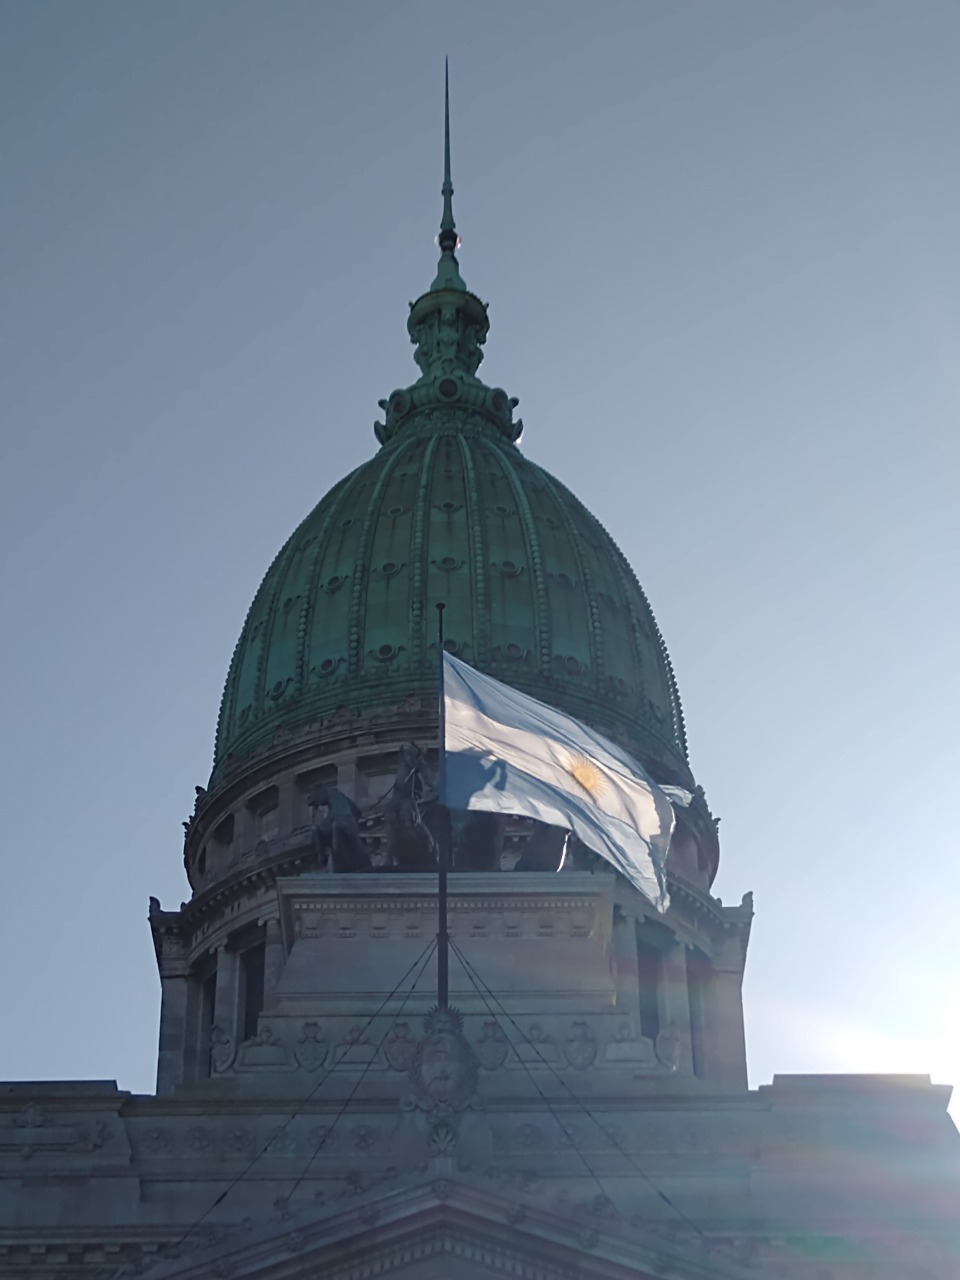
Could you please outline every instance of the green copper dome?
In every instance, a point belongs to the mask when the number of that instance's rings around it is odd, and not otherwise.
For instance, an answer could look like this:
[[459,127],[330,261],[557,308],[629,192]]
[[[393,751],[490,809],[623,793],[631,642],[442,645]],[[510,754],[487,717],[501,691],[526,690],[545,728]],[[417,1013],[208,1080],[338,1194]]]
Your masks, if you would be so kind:
[[569,491],[472,412],[424,410],[374,457],[333,488],[307,517],[278,555],[257,592],[234,655],[223,698],[216,748],[217,767],[230,755],[246,759],[269,750],[279,727],[292,733],[350,710],[389,709],[409,698],[437,697],[436,601],[444,601],[446,646],[476,667],[609,733],[672,775],[685,775],[685,742],[679,702],[667,653],[642,590],[624,557],[599,523]]
[[448,146],[438,274],[430,290],[411,306],[408,327],[421,377],[381,403],[385,417],[375,428],[381,450],[324,496],[274,559],[255,597],[234,653],[221,704],[213,780],[215,784],[289,744],[329,737],[335,725],[361,716],[366,730],[401,723],[419,709],[435,715],[438,675],[435,603],[443,601],[446,646],[475,667],[570,713],[624,743],[662,779],[689,780],[682,714],[669,659],[647,600],[627,561],[599,522],[562,484],[522,455],[516,444],[522,425],[512,417],[517,401],[476,377],[488,328],[486,307],[464,284],[457,265]]

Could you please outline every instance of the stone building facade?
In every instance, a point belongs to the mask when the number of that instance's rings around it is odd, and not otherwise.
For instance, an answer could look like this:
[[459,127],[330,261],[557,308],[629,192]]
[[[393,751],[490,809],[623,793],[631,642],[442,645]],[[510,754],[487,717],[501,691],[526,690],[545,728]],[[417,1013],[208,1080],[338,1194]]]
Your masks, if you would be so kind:
[[[457,261],[448,147],[438,274],[407,319],[420,377],[381,402],[377,454],[330,490],[281,550],[256,595],[235,650],[222,702],[213,772],[185,829],[184,861],[193,896],[176,911],[149,905],[162,994],[156,1096],[131,1096],[109,1081],[0,1084],[0,1277],[349,1278],[589,1280],[662,1277],[678,1280],[955,1280],[960,1274],[960,1139],[946,1111],[950,1090],[919,1077],[782,1076],[754,1091],[747,1087],[741,988],[752,917],[751,898],[729,907],[710,894],[719,859],[716,824],[690,769],[679,694],[662,637],[634,573],[603,527],[566,488],[518,451],[517,401],[478,377],[488,325],[486,306],[464,286]],[[587,722],[629,749],[658,781],[687,789],[667,863],[672,904],[664,917],[606,864],[561,839],[530,823],[440,812],[431,787],[438,741],[436,602],[445,603],[445,645],[469,663]],[[437,1008],[437,847],[449,842],[450,1008]]]

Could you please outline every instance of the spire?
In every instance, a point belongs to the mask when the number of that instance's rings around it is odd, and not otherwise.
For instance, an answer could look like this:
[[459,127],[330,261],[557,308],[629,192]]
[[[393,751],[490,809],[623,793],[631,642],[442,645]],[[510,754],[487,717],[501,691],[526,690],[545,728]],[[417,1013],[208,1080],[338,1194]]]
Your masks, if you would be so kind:
[[445,66],[443,208],[438,243],[441,253],[436,276],[429,289],[411,304],[406,326],[415,350],[414,359],[421,373],[414,385],[394,391],[388,399],[379,401],[386,420],[375,424],[375,435],[385,445],[408,421],[426,422],[431,414],[441,410],[441,421],[450,423],[449,411],[486,421],[511,442],[518,440],[523,424],[512,416],[518,401],[501,389],[487,386],[477,376],[489,327],[486,303],[469,291],[460,274],[456,254],[459,242],[453,217],[449,109],[449,74]]
[[442,188],[443,208],[439,241],[441,249],[455,251],[457,244],[452,206],[453,187],[451,177],[449,99],[449,75],[448,60],[445,58],[445,95],[444,118],[444,179]]
[[441,252],[437,275],[431,286],[431,292],[446,289],[466,290],[466,286],[460,275],[457,260],[455,255],[459,242],[454,219],[452,205],[453,188],[451,176],[449,102],[449,75],[448,60],[445,59],[444,153],[444,176],[442,188],[443,208],[438,241]]

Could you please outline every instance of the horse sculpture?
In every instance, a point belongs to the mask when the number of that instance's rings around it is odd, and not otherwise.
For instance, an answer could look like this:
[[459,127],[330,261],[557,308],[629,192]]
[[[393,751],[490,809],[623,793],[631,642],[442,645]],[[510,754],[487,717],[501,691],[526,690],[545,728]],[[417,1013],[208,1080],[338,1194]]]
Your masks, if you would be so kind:
[[458,870],[471,871],[496,871],[500,869],[500,860],[503,849],[506,818],[503,814],[487,811],[471,811],[463,814],[458,814],[455,829],[459,828],[454,857],[454,865]]
[[[314,835],[323,865],[330,865],[335,873],[367,871],[372,869],[371,860],[360,839],[359,819],[361,814],[355,803],[335,787],[316,785],[308,794],[308,804],[311,810]],[[320,808],[326,808],[326,816],[318,821],[317,813]]]
[[567,830],[557,826],[536,822],[524,845],[514,870],[522,872],[530,871],[557,872],[564,866],[568,834]]

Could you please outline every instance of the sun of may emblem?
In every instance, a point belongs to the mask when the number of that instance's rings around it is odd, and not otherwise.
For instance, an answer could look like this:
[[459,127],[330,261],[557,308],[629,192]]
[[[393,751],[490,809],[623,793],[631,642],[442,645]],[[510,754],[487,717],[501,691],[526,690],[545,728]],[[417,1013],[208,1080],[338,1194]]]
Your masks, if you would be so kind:
[[610,785],[607,777],[597,764],[584,755],[578,754],[571,757],[564,766],[569,775],[583,788],[594,801],[599,800]]

